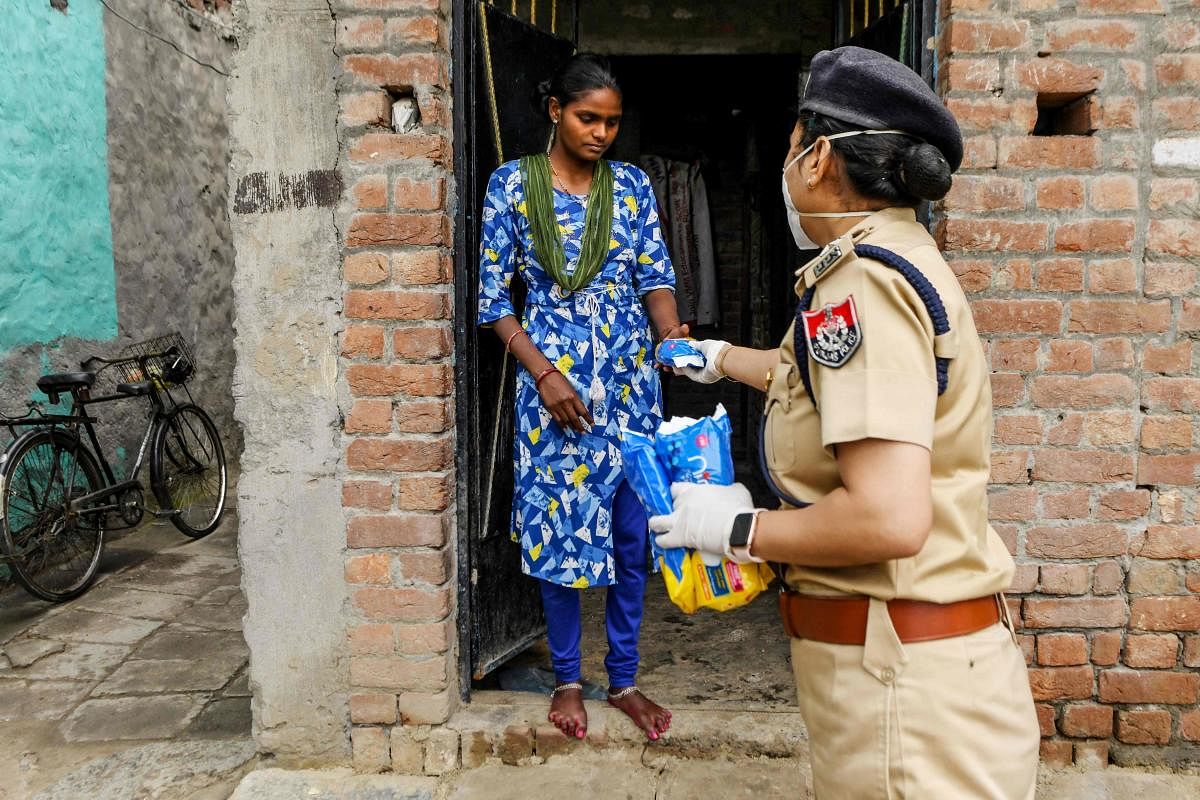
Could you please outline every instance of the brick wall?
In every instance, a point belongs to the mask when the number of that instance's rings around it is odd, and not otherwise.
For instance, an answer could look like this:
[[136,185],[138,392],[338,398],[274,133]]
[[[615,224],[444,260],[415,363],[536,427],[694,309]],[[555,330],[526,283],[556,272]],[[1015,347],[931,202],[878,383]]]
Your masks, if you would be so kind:
[[[1200,398],[1194,351],[1200,320],[1196,268],[1200,245],[1198,173],[1162,162],[1155,143],[1200,131],[1200,34],[1195,3],[1166,0],[1085,0],[1061,6],[1053,0],[948,0],[943,4],[939,87],[963,127],[968,155],[944,207],[938,233],[968,294],[991,358],[996,416],[991,515],[1019,564],[1013,589],[1043,735],[1042,758],[1051,763],[1182,763],[1200,758],[1200,566],[1200,525],[1196,525],[1196,414]],[[1060,128],[1086,135],[1031,136],[1040,111],[1042,106],[1075,101],[1059,113]]]
[[[348,626],[351,740],[357,770],[438,773],[458,766],[458,734],[433,727],[447,720],[457,699],[454,559],[451,542],[455,488],[453,420],[451,237],[451,132],[448,47],[449,3],[438,0],[336,0],[336,51],[344,71],[339,81],[341,167],[349,212],[342,230],[345,328],[341,340],[341,372],[349,398],[344,423],[346,474],[341,501],[347,511],[345,574],[351,597]],[[393,133],[389,123],[392,98],[408,94],[417,99],[421,126],[406,134]]]

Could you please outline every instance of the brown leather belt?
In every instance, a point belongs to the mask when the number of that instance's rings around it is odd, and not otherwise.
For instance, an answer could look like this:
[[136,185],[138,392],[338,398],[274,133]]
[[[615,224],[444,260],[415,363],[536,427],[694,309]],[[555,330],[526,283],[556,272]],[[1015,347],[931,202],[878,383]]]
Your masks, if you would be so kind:
[[[1001,595],[992,595],[946,604],[899,599],[887,602],[887,608],[898,637],[904,643],[934,640],[969,634],[984,629],[1001,621]],[[864,645],[867,625],[869,598],[860,596],[838,597],[821,597],[785,591],[780,594],[779,604],[784,626],[789,636],[832,644]]]

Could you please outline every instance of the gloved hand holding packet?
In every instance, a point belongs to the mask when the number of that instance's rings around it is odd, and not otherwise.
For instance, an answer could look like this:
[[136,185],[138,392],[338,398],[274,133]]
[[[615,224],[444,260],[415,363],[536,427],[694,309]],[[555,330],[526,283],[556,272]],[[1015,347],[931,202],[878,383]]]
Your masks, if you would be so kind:
[[[628,431],[623,432],[622,451],[626,478],[651,516],[670,514],[673,509],[670,487],[672,481],[728,485],[734,482],[731,441],[732,427],[725,409],[719,404],[713,415],[699,419],[678,417],[662,422],[655,437]],[[670,600],[686,613],[693,613],[697,608],[706,607],[721,611],[748,603],[769,585],[774,576],[767,564],[756,563],[738,564],[726,558],[709,566],[699,552],[684,548],[662,549],[651,534],[652,557],[663,575]]]
[[665,339],[656,348],[655,355],[657,362],[663,366],[678,368],[689,367],[703,368],[705,364],[705,355],[686,339]]

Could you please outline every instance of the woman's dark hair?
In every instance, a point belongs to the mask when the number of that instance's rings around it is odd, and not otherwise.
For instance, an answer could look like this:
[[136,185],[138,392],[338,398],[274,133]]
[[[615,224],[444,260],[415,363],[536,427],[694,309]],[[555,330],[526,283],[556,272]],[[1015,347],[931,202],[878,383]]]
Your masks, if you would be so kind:
[[[841,155],[850,183],[862,195],[901,205],[915,206],[922,200],[938,200],[946,195],[951,185],[951,168],[944,156],[935,146],[903,134],[855,135],[831,141],[830,146]],[[801,146],[806,147],[821,137],[864,128],[810,111],[803,111],[800,116],[803,132]]]
[[621,95],[621,90],[612,72],[608,59],[600,55],[588,53],[579,53],[570,58],[552,77],[539,83],[535,90],[534,103],[541,113],[548,113],[549,98],[556,98],[562,108],[590,92],[599,89],[610,89]]

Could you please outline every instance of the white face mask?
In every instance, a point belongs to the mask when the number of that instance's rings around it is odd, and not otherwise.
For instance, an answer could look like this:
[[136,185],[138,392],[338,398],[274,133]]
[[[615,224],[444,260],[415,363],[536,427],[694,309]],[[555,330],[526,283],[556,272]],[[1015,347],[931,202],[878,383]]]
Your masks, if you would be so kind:
[[[782,173],[782,191],[787,213],[789,227],[797,246],[801,250],[820,249],[821,246],[812,240],[803,229],[800,222],[800,217],[832,218],[865,217],[875,213],[874,211],[831,212],[811,212],[801,213],[796,208],[787,183],[787,172],[790,167],[797,163],[815,147],[815,141],[784,166]],[[823,137],[830,140],[859,135],[896,134],[908,135],[904,131],[890,130],[864,130],[843,132]]]

